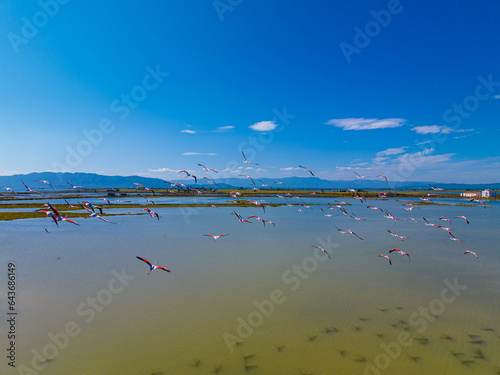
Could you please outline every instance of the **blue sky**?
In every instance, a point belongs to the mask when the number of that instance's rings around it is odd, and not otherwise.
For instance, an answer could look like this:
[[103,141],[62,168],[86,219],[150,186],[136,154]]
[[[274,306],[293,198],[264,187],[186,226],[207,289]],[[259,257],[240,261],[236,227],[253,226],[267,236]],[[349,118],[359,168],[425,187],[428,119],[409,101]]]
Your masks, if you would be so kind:
[[[37,2],[13,2],[0,5],[1,26],[0,123],[3,142],[0,151],[0,175],[46,171],[94,172],[112,175],[141,175],[169,179],[178,178],[177,170],[186,169],[200,176],[208,176],[197,163],[219,170],[218,178],[246,174],[257,177],[309,176],[298,165],[308,166],[318,177],[329,179],[355,179],[355,172],[376,179],[380,173],[394,180],[427,180],[447,182],[500,182],[500,110],[500,34],[497,27],[500,7],[495,1],[442,3],[415,1],[273,1],[252,0],[109,2],[48,0]],[[241,150],[259,166],[243,164]]]

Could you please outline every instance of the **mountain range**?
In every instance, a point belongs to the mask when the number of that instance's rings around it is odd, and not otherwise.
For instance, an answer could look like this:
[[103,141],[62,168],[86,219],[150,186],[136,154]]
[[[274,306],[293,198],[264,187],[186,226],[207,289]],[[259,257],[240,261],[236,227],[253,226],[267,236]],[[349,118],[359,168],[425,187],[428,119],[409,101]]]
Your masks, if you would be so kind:
[[[133,181],[152,189],[169,187],[162,179],[137,176],[109,176],[91,173],[64,173],[42,172],[20,175],[0,176],[0,186],[11,188],[19,192],[25,191],[22,181],[34,190],[51,189],[48,185],[38,180],[48,180],[56,190],[66,190],[72,188],[67,182],[90,189],[99,189],[114,188],[119,189],[134,188]],[[262,187],[260,181],[275,188],[290,189],[307,189],[344,190],[349,188],[356,189],[368,189],[385,190],[390,189],[413,190],[430,190],[429,184],[449,190],[463,190],[500,189],[500,183],[479,184],[444,183],[428,181],[394,181],[387,183],[383,180],[369,180],[365,179],[349,180],[326,180],[315,177],[285,177],[278,180],[284,184],[277,184],[275,179],[265,178],[254,180],[257,187]],[[246,178],[234,178],[214,179],[220,189],[252,188],[250,180]],[[201,179],[196,185],[191,177],[186,179],[172,180],[171,183],[180,182],[191,187],[202,188],[211,188],[215,186]]]

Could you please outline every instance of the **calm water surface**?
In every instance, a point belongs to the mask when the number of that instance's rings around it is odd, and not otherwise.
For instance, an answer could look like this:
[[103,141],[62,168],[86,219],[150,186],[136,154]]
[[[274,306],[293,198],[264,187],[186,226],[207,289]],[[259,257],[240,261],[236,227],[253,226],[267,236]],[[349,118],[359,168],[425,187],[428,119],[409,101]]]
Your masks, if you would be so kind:
[[[96,219],[77,219],[81,227],[62,222],[59,228],[43,218],[2,222],[0,229],[2,271],[0,277],[4,286],[7,262],[15,262],[17,270],[17,363],[28,368],[38,352],[51,358],[54,353],[51,338],[62,332],[69,321],[79,328],[76,336],[61,341],[55,358],[46,363],[42,374],[272,374],[493,374],[500,372],[500,224],[499,205],[491,202],[490,207],[420,206],[412,211],[405,211],[399,200],[374,200],[363,203],[350,198],[345,210],[367,220],[357,221],[326,207],[335,200],[307,198],[313,209],[293,207],[241,208],[235,210],[245,218],[253,214],[272,220],[277,227],[256,222],[240,224],[232,213],[235,207],[207,208],[156,208],[161,217],[160,221],[144,216],[113,216],[116,226]],[[148,275],[148,266],[136,259],[137,255],[171,268],[172,274],[157,270]],[[463,243],[451,241],[445,230],[424,226],[422,216],[433,223],[452,227],[454,235]],[[127,285],[112,282],[115,293],[108,292],[114,271],[128,275]],[[381,212],[365,208],[370,203],[388,210],[401,220],[395,221],[384,218]],[[268,306],[264,316],[255,305],[270,300],[273,290],[281,303]],[[19,374],[6,365],[7,359],[1,358],[0,374]],[[312,246],[322,246],[330,253],[332,260],[320,256]],[[336,227],[356,232],[363,240],[338,233]],[[387,253],[394,246],[410,254],[411,262],[395,252]],[[202,234],[230,234],[215,242]],[[403,241],[391,236],[387,229],[409,238]],[[0,311],[7,311],[4,288]],[[455,218],[458,214],[468,216],[470,224]],[[391,256],[392,264],[377,256],[382,253]],[[88,298],[98,298],[96,308],[90,307]],[[463,252],[468,249],[478,252],[479,259]],[[2,330],[1,344],[7,348],[6,333]],[[336,216],[326,218],[320,208]],[[452,224],[439,219],[442,215],[451,219]],[[219,201],[201,197],[201,201]]]

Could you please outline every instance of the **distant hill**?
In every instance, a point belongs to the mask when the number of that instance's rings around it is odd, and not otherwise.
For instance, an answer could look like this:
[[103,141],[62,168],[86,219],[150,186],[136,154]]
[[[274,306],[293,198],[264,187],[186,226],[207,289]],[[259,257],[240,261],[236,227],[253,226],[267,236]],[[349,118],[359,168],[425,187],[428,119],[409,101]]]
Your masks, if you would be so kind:
[[[51,188],[47,185],[37,180],[49,180],[56,190],[66,190],[71,188],[67,181],[80,186],[91,189],[116,188],[135,188],[131,178],[136,182],[153,189],[170,187],[161,179],[136,176],[108,176],[91,173],[65,173],[44,172],[22,175],[0,176],[0,186],[6,186],[20,192],[26,191],[21,181],[22,180],[31,188],[35,190],[46,190]],[[284,185],[274,183],[276,179],[262,178],[262,182],[275,188],[292,189],[334,189],[344,190],[349,188],[358,189],[374,189],[378,190],[403,189],[429,190],[431,184],[449,190],[478,190],[487,188],[500,190],[500,183],[484,184],[466,184],[413,181],[395,182],[386,183],[382,180],[324,180],[317,177],[288,177],[279,179]],[[246,178],[229,178],[225,179],[214,179],[220,189],[252,188],[251,182]],[[215,187],[204,180],[199,180],[197,185],[191,178],[175,180],[171,183],[180,182],[191,187],[203,187],[212,188]],[[261,187],[261,181],[254,179],[256,186]]]

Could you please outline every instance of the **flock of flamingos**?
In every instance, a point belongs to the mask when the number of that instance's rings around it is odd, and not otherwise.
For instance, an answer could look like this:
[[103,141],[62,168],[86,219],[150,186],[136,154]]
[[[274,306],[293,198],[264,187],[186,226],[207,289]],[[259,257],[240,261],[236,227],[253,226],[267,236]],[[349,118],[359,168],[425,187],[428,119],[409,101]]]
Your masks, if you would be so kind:
[[[46,203],[42,209],[36,211],[45,213],[58,227],[60,222],[66,222],[79,225],[76,221],[61,215],[53,205]],[[101,216],[103,212],[102,207],[89,201],[82,201],[77,204],[89,213],[89,218],[97,218],[111,224],[116,224]],[[328,204],[328,209],[338,211],[343,215],[358,221],[366,220],[346,211],[348,203],[337,200],[335,205]],[[424,225],[445,230],[451,240],[462,243],[452,232],[452,228],[444,225],[432,223],[423,217]],[[255,219],[259,222],[275,225],[272,221],[253,215],[245,219],[234,210],[231,214],[236,216],[240,223],[251,223],[251,219]],[[307,205],[301,198],[286,192],[282,195],[276,195],[281,198],[295,198],[301,200],[303,204],[296,204],[286,203],[290,206],[301,206],[298,211],[303,212],[302,208],[312,209],[311,205]],[[394,216],[388,211],[370,204],[367,208],[381,212],[384,218],[395,221],[401,221],[401,219]],[[156,265],[158,261],[153,264],[145,258],[137,256],[138,259],[146,263],[149,267],[149,275],[152,271],[157,269],[171,272],[168,268]],[[203,192],[180,183],[172,183],[165,181],[173,188],[195,190],[200,196]],[[151,193],[150,198],[155,194],[154,190],[132,180],[137,190]],[[388,253],[398,253],[405,259],[411,260],[409,253],[397,248],[391,248]],[[350,229],[343,229],[336,227],[339,232],[363,240],[360,236]],[[253,204],[257,207],[261,207],[265,213],[265,202],[249,199],[245,201]],[[142,210],[147,212],[151,218],[160,219],[160,215],[156,212],[147,207]],[[182,170],[177,173],[184,173],[186,178],[193,178],[196,184],[199,178],[186,170]],[[346,189],[353,194],[353,198],[359,199],[362,204],[365,199],[354,189]],[[236,200],[231,203],[239,203],[241,193],[233,190],[229,195]],[[403,206],[405,210],[412,211],[416,208],[415,204],[407,201]],[[219,238],[229,235],[225,233],[217,235],[209,234],[203,235],[213,238],[215,243]],[[409,238],[388,230],[389,234],[403,241]],[[245,177],[251,181],[254,191],[258,190],[252,177],[243,174],[239,175]],[[219,173],[216,169],[208,168],[202,164],[198,164],[207,172]],[[30,188],[21,180],[28,193],[43,194]],[[479,254],[471,250],[466,250],[464,254],[470,254],[477,259]],[[384,257],[392,266],[392,261],[388,254],[381,254],[377,257]],[[321,251],[331,259],[326,249],[318,246],[313,246]],[[249,162],[242,151],[243,163],[257,165],[257,163]],[[451,225],[451,220],[442,215],[439,219]],[[430,193],[425,197],[419,198],[428,202],[434,194]],[[484,201],[474,198],[469,201],[475,201],[486,208]],[[298,166],[313,176],[315,175],[311,170],[303,166]],[[445,190],[430,184],[431,190],[440,191]],[[155,204],[153,200],[142,194],[140,195],[150,203]],[[462,219],[469,224],[467,217],[460,215],[454,219]],[[38,180],[43,183],[54,189],[50,182],[45,180]],[[325,216],[330,217],[337,215],[327,213],[322,207],[321,209]],[[379,192],[379,197],[383,198],[388,196],[386,192]],[[359,179],[364,179],[368,177],[354,172]],[[84,188],[67,182],[73,189]],[[202,177],[211,184],[218,185],[214,182],[207,177]],[[12,188],[4,187],[2,188],[17,195]],[[376,176],[388,182],[387,177],[383,175]],[[101,197],[99,199],[111,204],[107,198]],[[417,224],[417,220],[411,217],[406,220],[411,220]],[[275,184],[284,185],[284,183],[276,180]],[[311,192],[312,196],[318,197],[317,192]],[[76,207],[65,200],[70,208]],[[269,186],[259,180],[264,188]],[[174,191],[169,190],[173,194],[178,194]],[[211,203],[211,207],[218,207]]]

